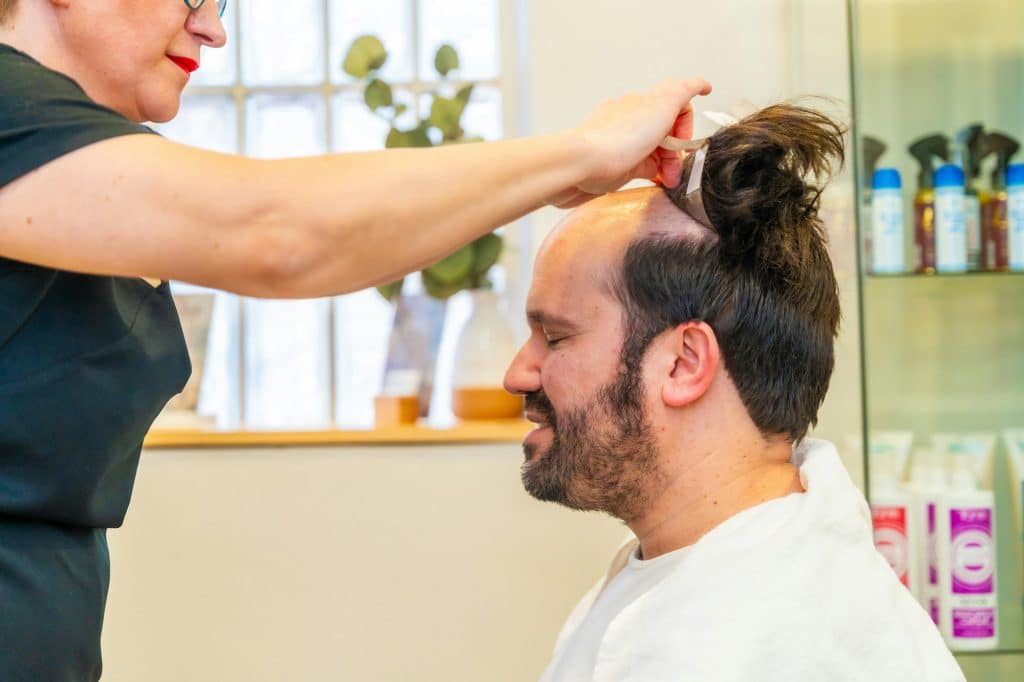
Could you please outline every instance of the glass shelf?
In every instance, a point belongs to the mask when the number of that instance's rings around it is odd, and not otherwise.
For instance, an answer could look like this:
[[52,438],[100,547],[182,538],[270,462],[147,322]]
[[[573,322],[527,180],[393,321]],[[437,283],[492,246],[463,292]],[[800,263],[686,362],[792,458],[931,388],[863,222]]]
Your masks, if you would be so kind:
[[[1024,680],[1024,559],[1019,502],[1014,501],[1007,454],[1002,431],[1024,426],[1024,271],[982,271],[959,273],[926,273],[862,274],[860,282],[864,424],[863,444],[884,431],[912,431],[914,450],[931,448],[933,434],[989,432],[997,436],[991,485],[994,495],[998,647],[985,651],[955,651],[969,682]],[[1024,4],[992,0],[851,0],[851,60],[854,88],[855,150],[859,197],[870,184],[864,158],[864,136],[876,138],[887,146],[877,166],[897,168],[903,180],[906,223],[903,238],[909,254],[914,238],[912,202],[920,170],[906,147],[926,134],[943,133],[954,139],[958,131],[975,122],[1024,142]],[[882,458],[867,455],[865,468],[868,493],[881,477]],[[980,190],[988,189],[995,161],[985,160],[979,175]],[[859,241],[863,245],[870,231],[868,210],[859,212]],[[929,466],[946,466],[947,458],[918,452]],[[911,468],[900,471],[904,487]]]

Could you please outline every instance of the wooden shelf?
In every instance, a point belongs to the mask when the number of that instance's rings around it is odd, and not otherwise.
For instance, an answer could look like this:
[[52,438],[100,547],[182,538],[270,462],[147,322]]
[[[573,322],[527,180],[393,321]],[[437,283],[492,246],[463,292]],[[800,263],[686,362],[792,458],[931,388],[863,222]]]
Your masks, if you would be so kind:
[[346,445],[361,445],[489,443],[518,443],[534,425],[524,420],[462,422],[450,428],[438,429],[423,425],[384,427],[366,430],[286,431],[207,431],[195,429],[155,429],[148,434],[144,442],[144,448],[214,448]]

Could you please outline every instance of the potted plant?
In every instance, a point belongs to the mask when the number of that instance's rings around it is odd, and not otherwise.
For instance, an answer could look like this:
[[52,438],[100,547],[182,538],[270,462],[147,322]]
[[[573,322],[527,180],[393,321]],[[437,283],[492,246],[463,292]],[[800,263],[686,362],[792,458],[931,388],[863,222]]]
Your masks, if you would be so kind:
[[[444,301],[466,289],[473,298],[473,313],[460,334],[453,376],[453,411],[461,418],[513,417],[522,413],[521,400],[509,396],[501,388],[500,375],[495,376],[495,367],[507,360],[508,345],[514,338],[500,307],[489,273],[498,261],[503,249],[503,238],[495,232],[483,236],[420,272],[424,290],[433,300]],[[399,120],[409,112],[406,105],[395,101],[393,87],[380,76],[389,52],[376,36],[363,35],[353,41],[344,59],[343,70],[361,82],[366,106],[389,125],[385,148],[424,147],[475,142],[482,138],[468,135],[461,122],[475,87],[474,83],[460,83],[451,77],[461,65],[458,54],[452,45],[442,45],[435,54],[434,66],[441,80],[438,88],[428,93],[431,98],[428,116],[424,118],[416,114],[412,125],[401,126]],[[396,305],[396,323],[389,350],[388,369],[397,370],[411,357],[417,356],[422,371],[421,402],[429,396],[439,340],[439,326],[414,322],[409,300],[402,296],[404,279],[378,287],[378,292]],[[389,387],[386,375],[385,392],[401,392],[409,389]],[[421,348],[410,348],[408,336],[416,337]],[[433,344],[425,360],[422,345]],[[399,375],[408,378],[408,371]]]

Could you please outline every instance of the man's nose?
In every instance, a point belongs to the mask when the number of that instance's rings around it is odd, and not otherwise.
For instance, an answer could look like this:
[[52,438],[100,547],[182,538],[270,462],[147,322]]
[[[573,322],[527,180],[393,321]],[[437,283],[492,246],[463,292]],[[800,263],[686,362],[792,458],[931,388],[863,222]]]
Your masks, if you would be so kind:
[[531,342],[529,339],[520,349],[510,364],[504,376],[504,389],[513,394],[526,394],[534,392],[540,389],[540,369],[531,347]]

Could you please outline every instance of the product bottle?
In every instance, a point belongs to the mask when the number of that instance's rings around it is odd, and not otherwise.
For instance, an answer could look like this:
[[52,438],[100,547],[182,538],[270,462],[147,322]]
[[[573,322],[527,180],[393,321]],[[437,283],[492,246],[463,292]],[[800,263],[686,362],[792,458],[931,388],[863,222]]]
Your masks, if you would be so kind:
[[935,272],[935,243],[934,220],[935,197],[934,186],[934,159],[949,160],[949,138],[941,134],[932,134],[919,139],[910,145],[908,150],[917,161],[920,167],[918,177],[918,188],[914,198],[914,240],[916,251],[916,272],[930,274]]
[[1008,254],[1009,266],[1011,270],[1024,270],[1024,164],[1013,164],[1008,167],[1006,179],[1008,195]]
[[902,583],[914,593],[918,592],[919,574],[917,568],[920,552],[916,544],[920,534],[914,528],[911,495],[900,487],[892,466],[877,466],[882,461],[877,461],[876,468],[872,473],[871,508],[875,546],[891,566]]
[[[871,214],[871,181],[879,159],[887,147],[884,142],[873,137],[865,135],[861,138],[862,146],[863,173],[862,177],[863,181],[860,208],[861,224],[870,226]],[[870,264],[873,257],[872,230],[869,228],[864,230],[864,262]]]
[[871,271],[876,274],[905,272],[903,202],[901,179],[898,170],[894,168],[880,168],[873,173],[871,202],[872,232]]
[[981,194],[981,207],[982,215],[981,230],[983,247],[982,258],[982,269],[989,271],[1004,271],[1009,268],[1008,239],[1008,197],[1006,177],[1010,160],[1019,149],[1019,142],[1001,133],[993,132],[984,136],[979,163],[992,154],[996,154],[996,165],[991,175],[991,190]]
[[956,156],[954,160],[964,172],[964,208],[968,269],[974,271],[981,270],[981,253],[982,249],[980,195],[978,185],[980,170],[981,142],[984,135],[983,126],[979,124],[971,124],[960,130],[956,137]]
[[939,625],[939,598],[938,567],[936,549],[936,520],[938,505],[947,488],[945,470],[932,451],[916,451],[913,458],[910,490],[912,498],[912,521],[917,537],[919,578],[917,596],[919,601],[931,617],[935,624]]
[[942,498],[937,511],[937,552],[940,598],[939,627],[948,645],[955,650],[979,650],[996,648],[998,641],[997,625],[996,560],[994,498],[991,490],[977,490],[975,476],[965,458],[956,458],[949,491]]
[[968,271],[964,191],[964,175],[962,169],[956,165],[948,164],[937,169],[935,173],[935,223],[936,245],[936,271],[942,273],[952,273]]

